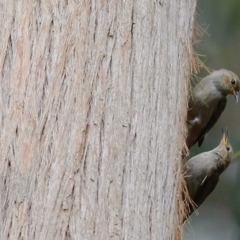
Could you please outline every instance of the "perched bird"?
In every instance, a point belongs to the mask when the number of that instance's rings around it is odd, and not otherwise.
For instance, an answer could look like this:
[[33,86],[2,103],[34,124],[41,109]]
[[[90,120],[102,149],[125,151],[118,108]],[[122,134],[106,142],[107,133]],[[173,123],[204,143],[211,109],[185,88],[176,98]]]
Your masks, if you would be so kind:
[[233,153],[232,148],[227,135],[223,132],[223,136],[219,145],[214,149],[208,152],[204,152],[197,155],[188,160],[183,167],[184,175],[185,180],[189,195],[192,200],[194,204],[190,206],[189,215],[204,202],[204,201],[215,188],[219,180],[219,177],[224,170],[228,167],[232,159],[232,155]]
[[188,133],[186,143],[189,150],[197,141],[199,147],[201,146],[205,137],[208,132],[214,125],[217,121],[224,110],[226,106],[228,93],[235,96],[237,103],[238,99],[238,94],[240,86],[240,81],[237,75],[230,71],[224,69],[220,69],[222,70],[215,71],[200,81],[194,88],[189,100],[188,105],[189,109],[187,115],[187,127]]

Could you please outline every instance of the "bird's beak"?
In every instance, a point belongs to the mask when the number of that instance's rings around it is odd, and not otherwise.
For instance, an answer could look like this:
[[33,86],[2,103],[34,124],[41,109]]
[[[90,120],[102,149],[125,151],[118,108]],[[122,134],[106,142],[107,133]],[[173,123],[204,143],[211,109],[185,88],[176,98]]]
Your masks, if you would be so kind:
[[226,128],[226,133],[222,128],[223,135],[220,143],[225,145],[229,143],[229,134],[227,129]]
[[238,91],[234,91],[234,95],[236,100],[236,103],[238,103],[238,99],[239,97],[238,93],[240,93]]

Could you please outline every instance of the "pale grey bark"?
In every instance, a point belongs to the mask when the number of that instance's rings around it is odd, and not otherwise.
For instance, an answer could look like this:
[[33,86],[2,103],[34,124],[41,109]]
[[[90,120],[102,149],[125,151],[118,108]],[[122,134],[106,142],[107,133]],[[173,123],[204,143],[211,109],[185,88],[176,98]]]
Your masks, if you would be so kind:
[[0,7],[0,40],[1,44],[0,61],[1,78],[0,95],[0,140],[0,193],[1,208],[0,217],[0,239],[80,239],[87,240],[126,239],[174,239],[179,237],[178,208],[181,151],[184,143],[187,89],[190,72],[194,12],[196,1],[191,0],[173,1],[136,0],[122,1],[113,0],[105,1],[65,1],[61,0],[25,1],[4,0]]

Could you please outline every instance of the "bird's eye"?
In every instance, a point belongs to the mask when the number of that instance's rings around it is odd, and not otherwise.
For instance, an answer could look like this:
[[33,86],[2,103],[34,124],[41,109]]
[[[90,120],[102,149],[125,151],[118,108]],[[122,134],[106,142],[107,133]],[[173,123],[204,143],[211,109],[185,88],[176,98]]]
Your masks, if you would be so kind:
[[226,148],[227,151],[230,151],[230,147],[228,145]]
[[235,85],[236,81],[235,79],[232,79],[231,82],[232,85]]

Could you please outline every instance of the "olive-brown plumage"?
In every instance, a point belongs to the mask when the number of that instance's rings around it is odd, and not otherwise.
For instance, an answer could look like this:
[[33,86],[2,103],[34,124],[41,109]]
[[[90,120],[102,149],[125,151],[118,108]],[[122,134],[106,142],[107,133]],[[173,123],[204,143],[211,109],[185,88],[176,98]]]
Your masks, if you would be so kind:
[[185,163],[183,168],[186,184],[190,197],[195,204],[195,206],[190,206],[189,216],[193,212],[195,208],[199,207],[209,195],[215,188],[219,180],[219,177],[224,170],[228,167],[232,159],[232,155],[233,153],[231,145],[227,136],[224,133],[222,139],[218,147],[208,152],[204,152],[197,155],[193,157]]
[[240,81],[237,75],[230,71],[224,69],[220,69],[222,70],[215,71],[200,81],[194,88],[189,99],[188,105],[189,109],[187,115],[187,121],[188,133],[186,141],[187,145],[189,149],[197,142],[199,147],[202,145],[204,138],[208,132],[214,125],[217,121],[224,110],[226,106],[228,94],[233,94],[236,98],[236,102],[238,99],[238,94],[240,86]]

